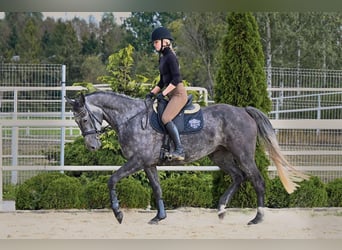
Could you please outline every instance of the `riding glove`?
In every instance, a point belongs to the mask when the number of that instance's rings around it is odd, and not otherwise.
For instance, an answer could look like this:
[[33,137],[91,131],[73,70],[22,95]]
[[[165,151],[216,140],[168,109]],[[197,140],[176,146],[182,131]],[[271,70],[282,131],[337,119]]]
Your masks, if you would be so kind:
[[153,95],[155,94],[151,92],[147,94],[145,98],[148,99],[153,99],[155,95]]
[[157,94],[156,99],[159,101],[163,100],[165,97],[162,93],[163,92],[161,92]]

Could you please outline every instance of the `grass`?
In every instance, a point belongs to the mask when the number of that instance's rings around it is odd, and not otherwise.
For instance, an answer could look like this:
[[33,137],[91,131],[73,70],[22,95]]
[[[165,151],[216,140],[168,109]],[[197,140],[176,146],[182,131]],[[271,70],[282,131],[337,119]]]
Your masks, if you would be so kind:
[[16,194],[18,187],[18,185],[16,185],[6,184],[5,186],[4,184],[3,191],[3,200],[15,200]]

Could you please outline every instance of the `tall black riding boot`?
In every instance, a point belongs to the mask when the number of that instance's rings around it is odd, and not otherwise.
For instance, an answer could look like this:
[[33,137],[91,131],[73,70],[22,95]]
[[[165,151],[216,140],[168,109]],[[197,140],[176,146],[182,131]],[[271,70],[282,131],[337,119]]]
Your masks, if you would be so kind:
[[175,151],[171,153],[172,159],[179,160],[184,160],[185,158],[185,154],[184,149],[181,143],[179,133],[177,128],[175,124],[171,121],[172,122],[168,122],[165,126],[169,134],[175,145]]

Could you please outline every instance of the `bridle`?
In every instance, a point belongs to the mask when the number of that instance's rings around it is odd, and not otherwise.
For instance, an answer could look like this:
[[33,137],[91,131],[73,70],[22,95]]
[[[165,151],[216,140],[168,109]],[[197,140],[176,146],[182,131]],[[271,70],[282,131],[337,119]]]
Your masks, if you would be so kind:
[[89,116],[91,124],[93,128],[93,129],[87,131],[83,131],[83,130],[81,127],[82,136],[91,135],[91,134],[95,134],[99,135],[103,133],[104,129],[105,128],[101,128],[99,131],[97,128],[97,123],[99,126],[100,127],[102,123],[99,120],[90,110],[86,104],[84,105],[85,109],[80,112],[76,114],[74,114],[75,118],[79,117],[83,117],[83,115],[87,112]]

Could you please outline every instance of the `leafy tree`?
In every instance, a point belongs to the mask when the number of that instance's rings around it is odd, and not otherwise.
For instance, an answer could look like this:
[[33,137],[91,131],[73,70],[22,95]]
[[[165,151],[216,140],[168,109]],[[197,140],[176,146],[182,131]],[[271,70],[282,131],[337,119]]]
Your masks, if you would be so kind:
[[20,60],[21,62],[30,63],[38,63],[40,62],[41,54],[41,48],[40,44],[41,40],[40,41],[39,27],[35,22],[33,18],[30,18],[26,23],[22,34],[19,38],[18,45],[17,43],[16,49],[18,53],[20,56]]
[[113,13],[109,12],[111,13],[104,13],[104,14],[100,23],[99,24],[100,29],[99,31],[100,49],[102,56],[102,61],[105,62],[111,54],[115,53],[116,51],[125,46],[126,45],[123,45],[124,38],[126,37],[126,33],[124,29],[120,27],[119,26],[116,22]]
[[106,74],[106,67],[102,62],[100,57],[98,56],[92,55],[86,57],[81,65],[81,75],[84,83],[85,82],[94,83],[98,82],[97,78],[102,75]]
[[99,41],[98,41],[94,32],[92,32],[89,37],[84,36],[82,39],[82,54],[85,55],[95,55],[99,54],[100,48],[100,46]]
[[[271,111],[271,103],[268,97],[266,87],[266,81],[264,69],[264,56],[257,24],[254,16],[250,13],[237,13],[233,12],[228,15],[227,19],[228,29],[222,43],[219,61],[220,65],[217,73],[214,98],[217,103],[226,103],[240,107],[253,106],[258,108],[265,112]],[[250,183],[245,183],[236,195],[238,203],[232,202],[234,206],[255,206],[256,198],[254,190],[250,187]],[[269,181],[267,174],[267,167],[270,163],[261,147],[258,143],[256,153],[256,163],[266,183]],[[219,189],[223,186],[225,190],[228,186],[230,181],[230,177],[223,176],[223,173],[219,172],[215,176],[214,181],[221,184],[216,187]],[[249,200],[250,195],[255,198]]]
[[46,47],[47,51],[46,51],[49,55],[49,59],[50,63],[65,64],[68,70],[68,78],[71,81],[77,81],[80,77],[80,67],[82,58],[81,55],[81,47],[77,37],[75,31],[72,26],[71,22],[63,22],[59,19],[54,29],[49,38],[48,43]]
[[151,33],[153,29],[159,26],[167,27],[172,21],[176,20],[181,17],[182,17],[182,13],[178,12],[133,12],[129,18],[125,19],[123,25],[129,33],[127,42],[133,46],[138,52],[142,52],[153,53],[154,49],[151,43]]
[[307,13],[287,12],[260,12],[255,13],[260,28],[260,32],[266,56],[272,59],[271,65],[274,67],[287,67],[339,69],[341,50],[341,41],[340,43],[342,18],[340,13],[328,12],[305,12]]
[[147,78],[141,75],[136,75],[133,79],[132,70],[134,62],[133,56],[134,50],[133,45],[128,45],[126,48],[122,49],[118,52],[113,54],[109,57],[108,63],[106,69],[109,75],[101,76],[98,78],[101,82],[108,83],[114,92],[119,92],[124,93],[128,95],[135,96],[142,96],[147,93],[142,83],[147,82]]
[[[177,25],[175,20],[170,26],[177,39],[176,40],[178,47],[177,51],[182,65],[191,65],[191,67],[182,67],[183,77],[196,84],[196,86],[202,86],[207,88],[210,95],[213,96],[214,80],[214,73],[218,62],[215,60],[217,51],[217,44],[222,38],[225,28],[226,13],[216,12],[191,12],[189,13],[185,13],[185,17],[182,21],[182,25],[178,24],[179,28],[174,28]],[[177,20],[178,23],[181,20]]]

